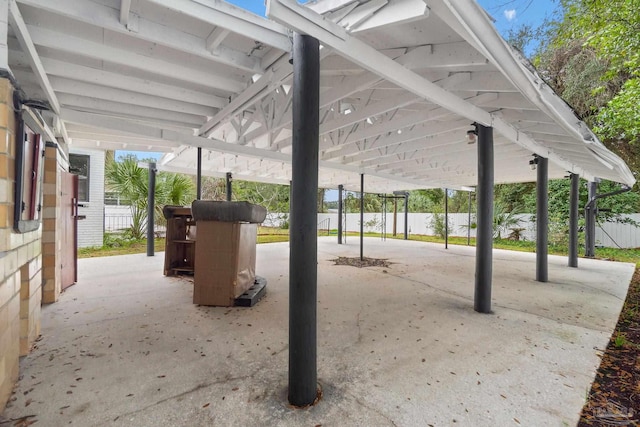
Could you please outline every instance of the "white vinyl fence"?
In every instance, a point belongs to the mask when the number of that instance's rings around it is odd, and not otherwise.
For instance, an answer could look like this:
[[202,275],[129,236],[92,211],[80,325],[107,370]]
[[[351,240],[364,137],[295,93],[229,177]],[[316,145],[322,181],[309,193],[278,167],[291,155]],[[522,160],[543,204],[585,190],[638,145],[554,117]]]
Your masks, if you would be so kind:
[[[596,229],[596,245],[605,247],[640,248],[640,229],[632,224],[612,222],[602,222]],[[131,213],[128,206],[105,206],[105,231],[109,232],[128,227],[131,223]],[[429,213],[408,213],[409,234],[435,235],[432,225],[433,214]],[[468,232],[468,213],[453,213],[449,214],[450,236],[466,237]],[[382,232],[383,213],[364,213],[365,232]],[[535,241],[535,222],[531,221],[532,214],[521,214],[519,228],[525,228],[521,235],[522,240]],[[338,221],[338,213],[319,213],[318,218],[318,223],[322,229],[337,229]],[[288,213],[269,213],[263,225],[275,227],[280,227],[289,217]],[[348,213],[346,217],[346,231],[359,232],[360,213]],[[398,212],[397,217],[396,230],[399,235],[404,232],[404,212]],[[386,213],[386,234],[391,235],[393,228],[393,213]],[[640,224],[640,214],[622,215]],[[511,230],[506,230],[501,233],[502,237],[507,237]],[[470,229],[470,236],[475,238],[475,229]],[[472,223],[474,218],[472,214]]]

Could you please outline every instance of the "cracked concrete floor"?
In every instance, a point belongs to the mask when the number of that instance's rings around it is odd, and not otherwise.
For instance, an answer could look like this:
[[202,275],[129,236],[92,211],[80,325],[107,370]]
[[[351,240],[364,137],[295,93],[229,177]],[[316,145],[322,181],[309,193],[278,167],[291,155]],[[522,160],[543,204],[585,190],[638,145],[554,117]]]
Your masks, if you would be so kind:
[[347,245],[338,246],[333,238],[319,238],[318,375],[325,395],[317,407],[295,411],[286,406],[288,301],[288,243],[258,245],[257,273],[268,279],[268,295],[254,308],[199,307],[191,304],[192,284],[187,278],[162,277],[163,252],[153,257],[134,255],[79,260],[79,283],[62,294],[59,302],[43,308],[42,337],[31,354],[21,361],[21,379],[3,416],[11,420],[30,415],[42,426],[80,425],[157,426],[253,425],[312,426],[442,426],[575,425],[599,360],[600,350],[604,348],[617,320],[633,270],[632,264],[580,259],[580,269],[566,268],[566,258],[550,256],[549,283],[536,283],[534,254],[494,250],[493,315],[484,315],[473,312],[474,248],[392,240],[365,239],[365,256],[389,259],[393,264],[389,268],[334,266],[330,259],[358,254],[357,239],[350,238]]

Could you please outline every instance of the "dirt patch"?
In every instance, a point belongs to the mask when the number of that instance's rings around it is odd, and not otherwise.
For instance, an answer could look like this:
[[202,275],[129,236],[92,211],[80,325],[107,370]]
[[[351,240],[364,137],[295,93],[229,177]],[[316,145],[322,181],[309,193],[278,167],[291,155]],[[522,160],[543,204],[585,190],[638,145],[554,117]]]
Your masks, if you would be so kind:
[[361,261],[360,257],[339,257],[330,261],[334,262],[334,265],[344,265],[356,267],[360,268],[365,267],[383,267],[388,268],[392,263],[385,259],[380,259],[364,257]]
[[640,426],[640,267],[635,272],[615,330],[602,357],[601,363],[592,386],[586,403],[582,411],[578,427],[591,426]]

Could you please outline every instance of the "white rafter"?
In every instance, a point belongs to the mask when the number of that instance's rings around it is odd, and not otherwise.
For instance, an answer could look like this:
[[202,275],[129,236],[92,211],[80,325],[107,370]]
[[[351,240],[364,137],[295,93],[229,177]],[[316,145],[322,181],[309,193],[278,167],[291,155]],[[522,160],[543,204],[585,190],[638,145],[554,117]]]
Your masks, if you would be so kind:
[[151,72],[159,75],[177,80],[201,85],[228,92],[240,91],[245,87],[244,83],[229,77],[219,76],[206,71],[197,69],[187,64],[177,64],[164,59],[157,58],[152,55],[144,55],[127,50],[124,46],[117,47],[80,38],[42,27],[27,26],[35,44],[41,46],[116,64],[137,69],[147,73]]
[[[120,22],[123,26],[128,27],[129,21],[129,17],[131,5],[131,0],[121,0],[120,11]],[[57,0],[57,5],[60,6],[60,0]]]
[[[171,48],[206,59],[241,69],[246,71],[257,72],[261,70],[258,59],[249,56],[244,52],[225,47],[221,47],[212,55],[211,51],[205,47],[202,39],[198,37],[175,28],[146,19],[138,16],[135,27],[135,31],[131,31],[132,23],[129,22],[129,13],[127,9],[127,23],[122,22],[122,14],[119,21],[114,18],[114,9],[94,2],[88,2],[84,0],[17,0],[18,2],[82,22],[97,26],[118,33],[124,34],[159,45]],[[124,7],[125,3],[129,0],[122,0]],[[121,8],[121,12],[125,10]]]
[[[48,78],[25,22],[15,1],[10,0],[9,9],[9,15],[10,23],[22,48],[27,54],[30,66],[38,82],[40,87],[44,92],[49,102],[54,113],[59,114],[60,110],[60,104]],[[68,138],[64,123],[60,121],[59,126],[59,134],[66,144],[70,144],[70,139]]]
[[146,79],[128,76],[117,73],[69,63],[49,58],[42,57],[41,60],[47,74],[81,82],[85,82],[106,87],[120,89],[135,93],[141,93],[179,101],[217,108],[221,108],[229,102],[221,97],[180,87],[150,81]]
[[211,24],[217,27],[221,27],[244,36],[288,52],[291,47],[286,28],[274,22],[268,21],[242,9],[233,6],[223,1],[205,2],[186,0],[147,0],[148,2]]

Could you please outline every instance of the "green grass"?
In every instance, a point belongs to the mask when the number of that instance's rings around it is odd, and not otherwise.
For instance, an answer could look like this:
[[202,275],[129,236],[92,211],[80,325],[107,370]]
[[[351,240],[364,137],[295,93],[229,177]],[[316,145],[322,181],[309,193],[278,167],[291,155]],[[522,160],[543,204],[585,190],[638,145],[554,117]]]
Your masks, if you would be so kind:
[[[146,240],[136,241],[116,240],[111,240],[108,246],[78,249],[78,257],[83,258],[132,254],[146,252]],[[640,269],[640,248],[630,249],[602,248],[596,248],[596,258],[622,262],[635,263]],[[285,229],[258,226],[257,244],[280,242],[289,241],[289,230]],[[535,242],[527,241],[517,241],[502,239],[494,239],[494,248],[526,252],[535,252]],[[444,239],[438,236],[416,235],[409,235],[410,240],[444,244]],[[555,255],[567,255],[567,247],[549,245],[549,253]],[[449,238],[449,244],[456,245],[467,245],[467,237],[453,237]],[[155,240],[155,252],[164,251],[165,245],[164,237]],[[364,237],[381,237],[380,233],[366,232]],[[388,234],[387,238],[404,239],[403,233],[398,233],[395,237]],[[360,233],[348,232],[346,236],[357,237]],[[475,238],[470,238],[470,245],[475,247]],[[327,232],[320,232],[319,235],[325,236]]]

